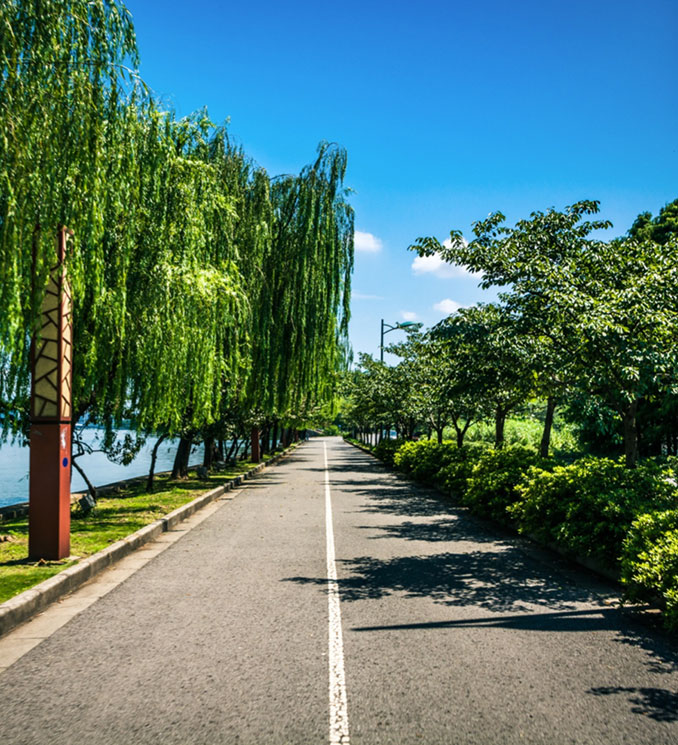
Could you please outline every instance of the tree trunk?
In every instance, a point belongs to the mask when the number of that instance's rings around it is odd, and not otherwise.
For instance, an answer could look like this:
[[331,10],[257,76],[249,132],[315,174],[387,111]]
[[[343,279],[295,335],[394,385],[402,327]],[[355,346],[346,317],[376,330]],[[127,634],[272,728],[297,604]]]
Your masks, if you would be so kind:
[[438,444],[442,444],[443,440],[443,435],[444,427],[436,427],[436,432],[437,440]]
[[183,479],[187,477],[190,454],[192,442],[192,436],[188,437],[181,437],[177,450],[173,466],[171,477],[173,479]]
[[97,490],[90,481],[87,476],[83,469],[78,465],[76,460],[77,456],[75,458],[71,458],[72,465],[78,472],[82,477],[86,484],[89,492],[95,502],[97,501]]
[[217,452],[216,450],[217,456],[217,460],[223,463],[225,454],[224,441],[223,439],[218,439]]
[[499,449],[503,448],[504,442],[504,428],[506,416],[506,412],[502,407],[498,406],[495,413],[495,448]]
[[251,443],[252,453],[251,460],[255,463],[259,463],[261,459],[260,445],[259,438],[260,433],[258,428],[253,427],[251,431]]
[[639,401],[636,398],[629,406],[624,415],[623,421],[624,429],[625,463],[627,468],[635,468],[637,463],[638,453],[638,435],[636,419],[637,410]]
[[548,458],[553,421],[556,404],[556,399],[552,396],[547,397],[547,407],[542,438],[540,448],[540,455],[544,458]]
[[208,469],[211,468],[214,452],[214,437],[206,437],[204,440],[204,447],[203,466]]
[[232,458],[236,461],[238,451],[239,437],[235,436],[232,440],[228,453],[225,459],[226,462],[230,462]]
[[167,433],[163,433],[157,440],[152,450],[150,468],[146,485],[146,493],[152,493],[154,486],[154,475],[158,451],[160,444],[167,438]]
[[278,422],[276,421],[273,426],[272,431],[272,448],[274,452],[277,449],[278,443]]

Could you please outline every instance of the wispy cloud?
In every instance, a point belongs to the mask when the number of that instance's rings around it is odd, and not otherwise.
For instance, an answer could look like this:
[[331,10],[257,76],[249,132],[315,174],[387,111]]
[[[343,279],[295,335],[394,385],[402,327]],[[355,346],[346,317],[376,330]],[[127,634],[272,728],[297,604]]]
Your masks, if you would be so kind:
[[415,312],[409,311],[401,311],[400,314],[402,318],[406,321],[411,321],[409,322],[416,321],[418,317],[418,316]]
[[441,312],[447,315],[450,315],[458,310],[463,306],[459,303],[451,299],[447,298],[433,305],[433,309]]
[[354,234],[354,246],[356,251],[368,253],[376,253],[382,250],[383,245],[382,241],[371,233],[359,231],[356,230]]
[[384,297],[379,295],[369,294],[354,291],[350,294],[352,299],[363,300],[384,300]]

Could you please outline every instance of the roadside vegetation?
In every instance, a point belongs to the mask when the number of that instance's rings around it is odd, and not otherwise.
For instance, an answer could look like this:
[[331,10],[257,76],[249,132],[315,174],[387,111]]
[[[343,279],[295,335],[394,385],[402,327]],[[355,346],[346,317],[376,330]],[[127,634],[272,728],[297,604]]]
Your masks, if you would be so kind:
[[641,213],[626,236],[607,241],[599,237],[610,224],[596,219],[597,202],[580,202],[560,211],[536,212],[509,228],[500,212],[474,225],[474,239],[468,242],[455,230],[444,244],[433,238],[420,238],[411,248],[421,255],[435,255],[477,273],[482,286],[500,288],[499,301],[460,309],[428,331],[409,331],[407,340],[388,348],[402,359],[392,368],[363,354],[358,368],[345,375],[341,421],[345,433],[370,446],[386,463],[422,482],[434,484],[475,511],[550,545],[593,560],[618,573],[631,600],[658,600],[664,605],[667,624],[678,629],[678,265],[678,200],[663,207],[657,216]]

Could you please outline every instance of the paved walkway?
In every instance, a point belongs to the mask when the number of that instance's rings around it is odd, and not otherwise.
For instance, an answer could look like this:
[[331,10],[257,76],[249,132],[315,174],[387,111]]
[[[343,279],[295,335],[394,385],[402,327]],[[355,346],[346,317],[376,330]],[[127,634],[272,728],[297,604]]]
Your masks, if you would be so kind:
[[1,673],[0,744],[78,744],[253,745],[342,742],[409,745],[541,743],[677,744],[678,740],[678,649],[674,643],[634,622],[606,603],[615,591],[546,554],[491,532],[431,493],[387,473],[373,459],[335,438],[315,439],[247,485],[235,499],[225,501],[165,549],[149,547],[151,559],[99,580],[106,593],[83,587],[88,604],[74,596],[54,612],[77,606],[81,612]]

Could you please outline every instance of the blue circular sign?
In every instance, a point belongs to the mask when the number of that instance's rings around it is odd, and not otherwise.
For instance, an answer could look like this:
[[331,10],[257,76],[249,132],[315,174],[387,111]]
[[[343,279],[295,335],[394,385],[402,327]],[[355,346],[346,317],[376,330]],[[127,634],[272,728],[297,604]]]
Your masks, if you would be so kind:
[[68,458],[66,457],[64,457],[62,463],[63,467],[67,467],[68,465]]

